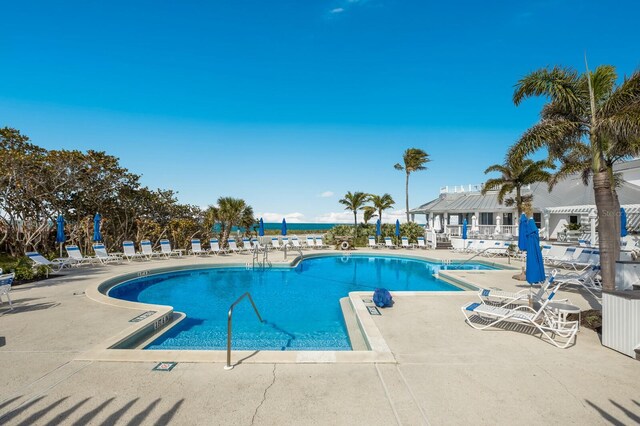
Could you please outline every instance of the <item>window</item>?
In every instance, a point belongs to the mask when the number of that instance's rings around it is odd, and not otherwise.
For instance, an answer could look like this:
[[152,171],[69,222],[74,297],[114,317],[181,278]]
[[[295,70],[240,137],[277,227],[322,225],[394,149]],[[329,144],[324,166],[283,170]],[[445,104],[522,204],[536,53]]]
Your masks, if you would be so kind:
[[541,213],[534,213],[533,216],[535,224],[538,229],[541,229],[541,220],[542,216]]
[[493,219],[493,213],[489,213],[484,212],[480,213],[480,225],[492,225],[494,224]]
[[578,224],[578,216],[574,215],[570,215],[569,218],[569,223],[572,224]]
[[511,213],[504,213],[503,216],[503,225],[513,225],[513,214]]

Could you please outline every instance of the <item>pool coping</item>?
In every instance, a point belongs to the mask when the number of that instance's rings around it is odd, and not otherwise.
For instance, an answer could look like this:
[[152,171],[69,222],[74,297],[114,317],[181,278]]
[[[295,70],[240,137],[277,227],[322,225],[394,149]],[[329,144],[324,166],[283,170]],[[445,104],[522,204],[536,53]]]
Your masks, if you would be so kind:
[[[177,312],[170,306],[127,301],[110,297],[106,294],[110,288],[129,280],[157,274],[190,270],[224,268],[245,268],[247,264],[233,263],[200,265],[194,264],[165,267],[156,267],[134,272],[116,275],[87,288],[85,293],[88,298],[96,302],[120,308],[139,310],[149,314],[146,318],[134,323],[91,349],[78,355],[75,360],[129,362],[159,362],[163,361],[186,362],[207,362],[222,363],[226,362],[226,350],[140,350],[140,343],[157,338],[157,330],[161,329],[162,334],[185,317],[184,313]],[[251,363],[397,363],[394,356],[368,310],[363,298],[371,298],[371,291],[358,291],[347,294],[369,351],[302,351],[232,350],[232,364]],[[392,291],[391,294],[398,297],[415,296],[432,296],[468,295],[467,290],[478,288],[469,282],[449,275],[441,271],[438,277],[464,290],[431,292],[423,291]],[[378,256],[401,257],[435,263],[441,263],[439,259],[401,254],[382,254]],[[273,267],[294,268],[302,258],[297,256],[289,262],[279,263]],[[341,255],[333,251],[332,253],[310,253],[305,255],[303,259]],[[491,262],[484,262],[480,259],[476,262],[505,269],[505,265]],[[122,348],[137,340],[136,348]],[[376,253],[367,252],[362,255],[376,255]]]

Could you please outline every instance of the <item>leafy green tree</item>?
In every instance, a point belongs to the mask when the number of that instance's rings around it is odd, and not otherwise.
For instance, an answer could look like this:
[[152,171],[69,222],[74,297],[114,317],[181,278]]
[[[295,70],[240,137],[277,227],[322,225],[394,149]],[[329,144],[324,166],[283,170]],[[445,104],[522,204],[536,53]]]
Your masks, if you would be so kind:
[[226,247],[232,226],[242,226],[247,227],[255,222],[253,210],[244,200],[231,197],[220,197],[217,201],[217,211],[216,215],[221,224],[221,239],[220,243],[221,247]]
[[352,210],[354,217],[354,235],[357,240],[357,211],[363,209],[365,204],[368,200],[368,194],[361,192],[357,191],[353,193],[349,191],[345,194],[344,198],[339,200],[339,203],[344,205],[346,210]]
[[403,164],[397,163],[393,166],[397,170],[404,170],[406,175],[405,189],[406,201],[406,212],[407,222],[410,222],[409,205],[409,180],[410,174],[417,171],[425,170],[428,168],[424,165],[432,160],[429,159],[429,154],[422,150],[417,148],[408,148],[403,155]]
[[372,206],[378,214],[378,218],[382,221],[382,215],[383,211],[391,208],[395,203],[391,195],[386,193],[381,196],[372,194],[369,195],[369,200],[372,204]]
[[364,206],[362,210],[363,210],[363,216],[364,224],[368,224],[369,219],[370,220],[377,215],[375,207],[371,206]]
[[592,179],[599,223],[599,242],[603,287],[607,290],[615,289],[615,263],[619,254],[619,236],[620,228],[619,203],[615,187],[616,181],[612,165],[617,161],[640,154],[640,72],[635,72],[619,84],[615,66],[605,65],[596,68],[593,72],[588,69],[582,74],[573,69],[556,66],[539,69],[523,77],[516,85],[513,97],[514,105],[520,105],[526,98],[541,96],[549,100],[542,108],[540,121],[530,128],[510,150],[509,155],[522,158],[545,147],[551,160],[560,162],[560,166],[553,180],[557,181],[573,173],[581,173],[585,183]]
[[[532,199],[532,194],[522,195],[522,187],[538,182],[545,182],[549,180],[552,175],[545,169],[554,167],[547,161],[534,161],[530,159],[523,159],[516,156],[506,158],[505,164],[495,164],[487,168],[484,173],[498,172],[502,175],[500,177],[488,179],[483,186],[481,193],[484,195],[490,190],[498,189],[498,202],[507,206],[516,206],[518,213],[518,218],[525,209],[525,205],[531,205]],[[514,197],[506,197],[510,194],[515,191]]]

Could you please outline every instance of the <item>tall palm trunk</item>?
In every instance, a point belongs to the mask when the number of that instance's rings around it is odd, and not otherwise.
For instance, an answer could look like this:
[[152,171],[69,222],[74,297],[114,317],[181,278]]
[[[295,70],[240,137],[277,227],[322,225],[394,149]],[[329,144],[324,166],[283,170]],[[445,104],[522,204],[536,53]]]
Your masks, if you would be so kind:
[[358,211],[354,210],[354,237],[354,246],[355,244],[355,240],[357,240],[357,212]]
[[405,192],[406,194],[406,214],[407,222],[409,222],[409,177],[410,173],[408,172],[407,171],[406,176]]
[[516,197],[517,215],[518,219],[522,213],[523,209],[521,193],[521,188],[520,186],[516,186]]
[[225,224],[222,230],[221,237],[219,243],[220,248],[227,248],[227,241],[230,235],[231,229],[231,223],[227,223],[229,224]]
[[606,171],[597,171],[593,176],[594,192],[599,225],[599,245],[601,265],[601,275],[603,282],[603,289],[608,290],[615,290],[615,263],[618,258],[619,252],[619,234],[615,233],[620,226],[616,224],[619,219],[620,212],[619,207],[616,209],[617,202],[612,189],[612,184],[609,175]]

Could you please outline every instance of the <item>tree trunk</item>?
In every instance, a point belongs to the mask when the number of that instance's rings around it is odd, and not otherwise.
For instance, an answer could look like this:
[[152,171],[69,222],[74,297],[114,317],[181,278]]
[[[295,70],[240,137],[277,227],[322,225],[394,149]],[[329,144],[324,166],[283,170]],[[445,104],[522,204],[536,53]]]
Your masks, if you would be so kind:
[[523,208],[522,203],[521,190],[520,186],[517,186],[516,189],[516,201],[517,211],[518,221],[519,219]]
[[405,194],[406,192],[406,212],[407,224],[409,221],[409,176],[409,172],[407,172],[406,175]]
[[354,247],[357,239],[357,212],[358,211],[354,210],[354,245]]
[[619,222],[620,209],[615,207],[617,205],[612,188],[612,183],[607,172],[600,171],[593,174],[593,178],[594,192],[599,224],[598,226],[601,273],[603,288],[605,290],[615,290],[615,263],[618,258],[620,237],[615,231],[620,227],[615,223]]

